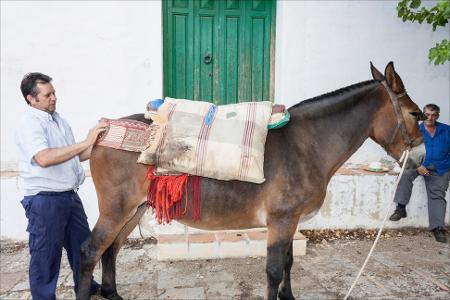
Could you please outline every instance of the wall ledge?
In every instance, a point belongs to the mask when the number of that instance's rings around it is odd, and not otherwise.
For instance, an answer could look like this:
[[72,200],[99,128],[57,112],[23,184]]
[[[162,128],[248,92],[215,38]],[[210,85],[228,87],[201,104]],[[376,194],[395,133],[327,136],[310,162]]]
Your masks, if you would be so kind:
[[[372,172],[360,167],[341,167],[336,171],[335,175],[359,176],[366,175],[376,176],[391,175],[397,175],[400,173],[395,171],[391,170],[384,172]],[[19,176],[19,172],[14,170],[5,170],[7,171],[2,171],[0,172],[0,176],[2,179],[7,178],[12,178],[17,177]],[[86,177],[91,177],[90,169],[86,169],[85,172]]]

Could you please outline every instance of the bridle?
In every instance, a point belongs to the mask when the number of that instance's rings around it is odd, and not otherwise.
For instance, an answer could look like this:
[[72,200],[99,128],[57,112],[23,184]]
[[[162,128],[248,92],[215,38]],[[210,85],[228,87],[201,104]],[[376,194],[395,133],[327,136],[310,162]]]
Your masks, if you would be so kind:
[[398,99],[407,95],[407,93],[405,92],[399,94],[395,94],[388,85],[385,80],[380,81],[387,91],[394,109],[397,119],[397,125],[392,135],[386,148],[389,149],[389,146],[393,143],[395,138],[399,131],[403,137],[406,142],[409,150],[414,146],[413,143],[414,142],[410,137],[406,129],[405,121],[402,113]]

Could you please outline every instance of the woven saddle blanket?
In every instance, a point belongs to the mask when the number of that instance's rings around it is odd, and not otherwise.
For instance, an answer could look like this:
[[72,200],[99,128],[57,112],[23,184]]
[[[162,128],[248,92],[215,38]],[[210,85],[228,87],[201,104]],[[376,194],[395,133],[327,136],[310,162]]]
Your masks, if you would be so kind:
[[153,135],[153,139],[139,157],[138,162],[156,166],[155,175],[173,174],[179,172],[222,180],[238,180],[256,183],[264,183],[264,150],[272,108],[272,102],[251,102],[218,106],[211,103],[180,99],[166,98],[164,102],[157,110],[157,114],[152,117],[157,131]]
[[101,134],[96,143],[97,145],[109,147],[117,149],[135,152],[141,152],[148,148],[151,143],[155,140],[156,126],[152,126],[140,121],[125,119],[111,119],[103,118],[100,120],[106,122],[108,126],[105,132]]

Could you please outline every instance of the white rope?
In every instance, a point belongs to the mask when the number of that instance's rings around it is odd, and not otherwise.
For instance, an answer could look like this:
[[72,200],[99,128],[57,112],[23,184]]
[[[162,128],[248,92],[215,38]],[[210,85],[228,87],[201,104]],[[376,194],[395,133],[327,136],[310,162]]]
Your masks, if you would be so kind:
[[403,174],[408,158],[409,154],[409,150],[405,150],[402,155],[399,161],[401,162],[404,161],[401,171],[398,176],[394,187],[394,191],[393,195],[391,199],[391,203],[389,206],[385,216],[378,231],[377,237],[376,238],[363,264],[361,268],[352,285],[343,299],[344,300],[346,300],[349,296],[355,286],[363,271],[381,235],[382,230],[387,219],[390,213],[391,208],[393,203],[393,199],[399,182]]

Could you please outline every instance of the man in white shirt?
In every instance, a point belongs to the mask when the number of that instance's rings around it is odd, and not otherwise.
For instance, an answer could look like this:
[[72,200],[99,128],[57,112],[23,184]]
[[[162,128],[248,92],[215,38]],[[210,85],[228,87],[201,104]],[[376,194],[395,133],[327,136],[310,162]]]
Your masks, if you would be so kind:
[[[85,178],[84,172],[80,162],[89,159],[92,148],[99,134],[105,130],[107,124],[100,122],[90,130],[85,140],[76,143],[70,126],[56,111],[56,97],[55,90],[51,82],[52,78],[40,73],[30,73],[24,76],[20,87],[23,95],[28,105],[26,113],[21,119],[15,135],[18,152],[20,173],[24,183],[24,197],[22,204],[29,222],[28,226],[30,255],[29,277],[31,293],[34,300],[41,299],[55,299],[55,293],[58,277],[63,246],[66,250],[73,273],[75,292],[78,285],[80,269],[80,247],[90,234],[87,218],[77,191]],[[91,287],[92,294],[97,292],[99,286],[93,279]]]

